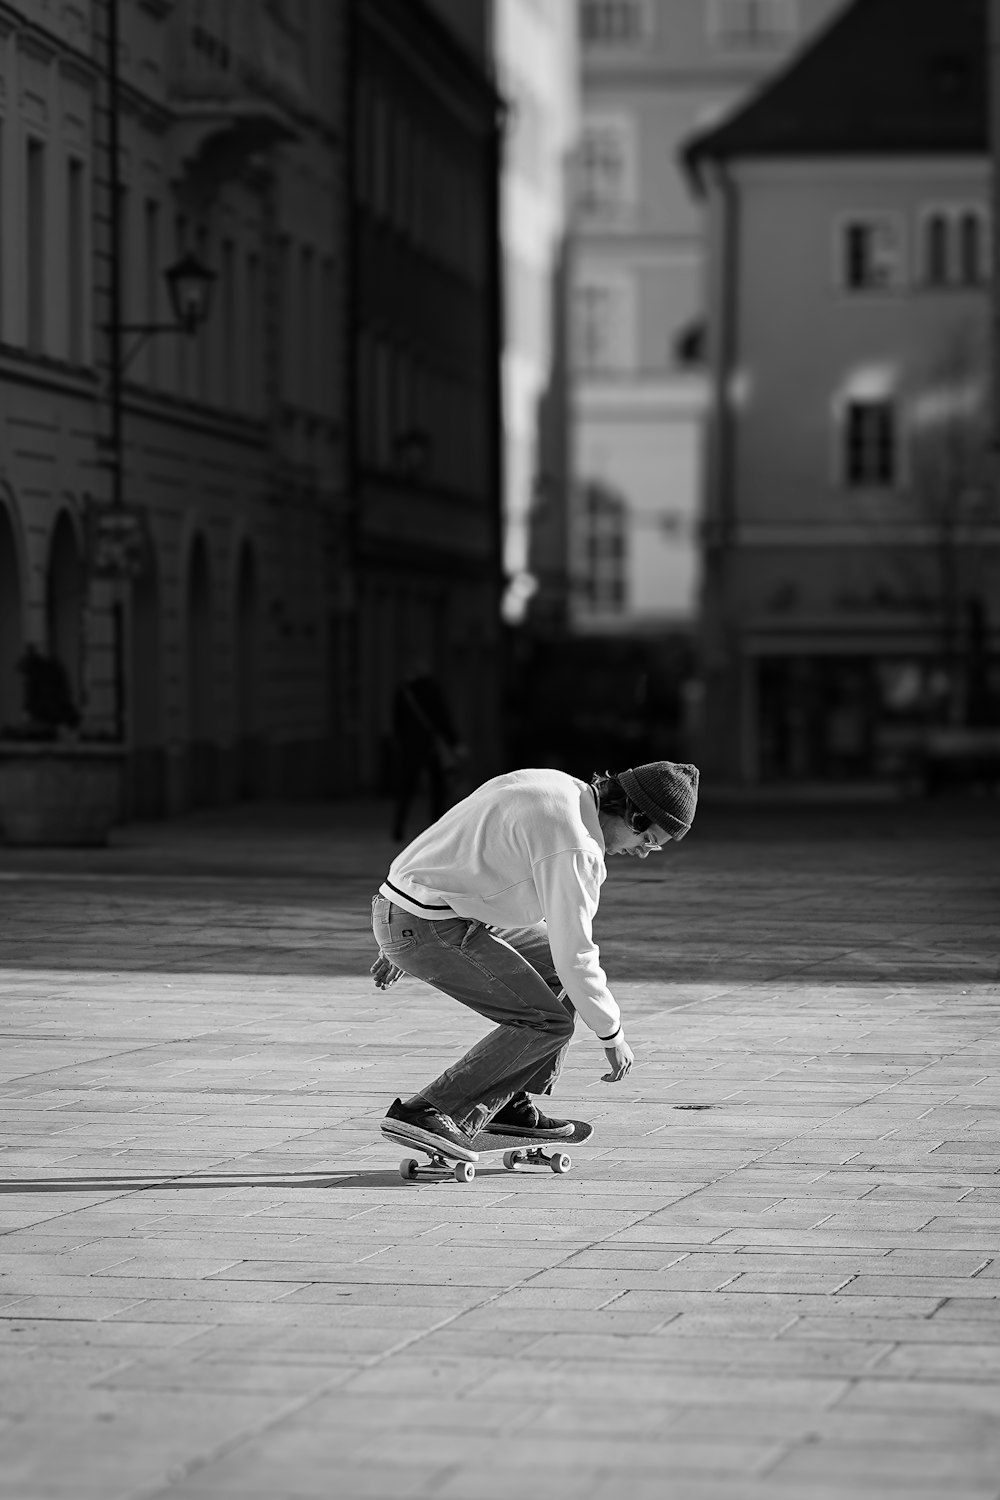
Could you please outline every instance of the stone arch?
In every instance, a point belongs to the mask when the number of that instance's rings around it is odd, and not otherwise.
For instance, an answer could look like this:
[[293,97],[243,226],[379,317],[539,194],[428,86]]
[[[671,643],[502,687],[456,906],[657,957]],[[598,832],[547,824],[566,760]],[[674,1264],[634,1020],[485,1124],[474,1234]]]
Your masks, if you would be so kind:
[[63,508],[58,515],[50,539],[45,588],[45,611],[48,654],[57,659],[65,670],[73,703],[79,708],[81,704],[83,676],[84,621],[87,582],[85,561],[76,526],[68,511]]
[[149,747],[161,744],[163,736],[163,676],[161,599],[159,573],[155,555],[150,547],[144,571],[133,581],[131,600],[131,636],[130,669],[131,704],[130,723],[132,743],[138,747]]
[[244,797],[253,796],[261,791],[261,716],[262,638],[260,612],[260,584],[256,550],[247,538],[239,545],[236,575],[235,604],[235,701],[238,754],[238,794]]
[[23,697],[17,665],[24,649],[23,623],[23,600],[21,555],[13,518],[0,487],[0,727],[17,719],[20,715]]
[[190,799],[194,806],[208,805],[216,801],[215,693],[213,595],[213,581],[208,548],[203,534],[197,533],[192,540],[188,554],[186,582],[186,656],[185,669],[187,735],[190,761],[189,778]]
[[130,810],[134,817],[161,817],[166,808],[164,730],[164,686],[161,589],[158,562],[152,542],[146,550],[146,567],[132,583],[130,617],[128,714],[131,745]]

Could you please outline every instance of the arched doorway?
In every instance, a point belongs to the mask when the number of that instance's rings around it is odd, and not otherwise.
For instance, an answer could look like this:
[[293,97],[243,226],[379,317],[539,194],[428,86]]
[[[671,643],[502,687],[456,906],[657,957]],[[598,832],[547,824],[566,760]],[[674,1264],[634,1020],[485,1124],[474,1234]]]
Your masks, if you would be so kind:
[[18,671],[18,663],[23,651],[22,601],[20,573],[15,534],[6,508],[0,503],[0,728],[20,718],[23,702],[22,685]]
[[85,569],[75,529],[69,516],[63,511],[58,518],[52,537],[46,581],[46,617],[48,654],[58,660],[65,671],[71,698],[76,709],[81,709],[83,666],[83,615],[86,587]]
[[163,816],[166,809],[165,756],[163,741],[163,686],[160,587],[151,547],[145,570],[133,583],[131,602],[131,625],[128,717],[131,743],[129,795],[130,815],[137,818],[154,818]]
[[208,549],[202,536],[195,539],[189,554],[186,597],[187,650],[186,659],[188,764],[189,799],[192,806],[213,805],[217,800],[217,748],[214,742],[215,725],[214,702],[214,636],[212,610],[212,585]]
[[254,550],[248,541],[241,546],[237,577],[235,634],[236,639],[237,794],[242,798],[253,798],[263,791],[263,773],[260,713],[261,652],[258,572]]

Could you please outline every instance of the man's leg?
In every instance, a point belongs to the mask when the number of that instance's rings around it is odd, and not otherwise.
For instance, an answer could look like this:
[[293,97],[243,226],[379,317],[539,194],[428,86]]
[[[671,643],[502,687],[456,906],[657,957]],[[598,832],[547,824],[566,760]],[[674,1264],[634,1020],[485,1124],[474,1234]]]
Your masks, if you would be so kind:
[[373,930],[383,954],[405,972],[426,981],[498,1025],[462,1058],[414,1096],[453,1121],[470,1134],[476,1133],[505,1102],[529,1083],[552,1072],[553,1059],[565,1049],[573,1030],[573,1018],[541,975],[515,947],[492,934],[482,923],[456,919],[437,923],[415,918],[377,897],[373,910]]
[[[557,997],[569,1016],[575,1021],[575,1010],[570,1000],[565,996],[562,982],[553,963],[545,921],[533,925],[514,929],[492,928],[493,935],[513,948],[531,965]],[[568,1038],[563,1046],[548,1063],[544,1064],[533,1078],[523,1086],[525,1093],[550,1095],[559,1077],[572,1038]]]

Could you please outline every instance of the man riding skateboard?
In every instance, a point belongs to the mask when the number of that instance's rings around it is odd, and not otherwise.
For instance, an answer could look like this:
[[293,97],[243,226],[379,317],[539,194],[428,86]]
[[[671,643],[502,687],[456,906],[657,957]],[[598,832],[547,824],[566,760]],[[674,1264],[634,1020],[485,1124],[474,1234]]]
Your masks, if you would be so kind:
[[600,1041],[610,1066],[603,1080],[616,1082],[628,1075],[635,1059],[624,1035],[619,1008],[609,989],[592,931],[609,854],[643,858],[689,832],[696,808],[700,772],[693,765],[658,761],[586,782],[556,769],[527,769],[495,777],[456,804],[396,856],[372,904],[372,926],[380,952],[371,970],[377,988],[386,989],[404,973],[423,980],[495,1023],[494,1029],[437,1078],[405,1102],[396,1098],[382,1123],[395,1135],[472,1162],[479,1156],[469,1143],[482,1129],[557,1140],[573,1133],[573,1122],[548,1118],[529,1095],[549,1095],[558,1078],[578,1013]]

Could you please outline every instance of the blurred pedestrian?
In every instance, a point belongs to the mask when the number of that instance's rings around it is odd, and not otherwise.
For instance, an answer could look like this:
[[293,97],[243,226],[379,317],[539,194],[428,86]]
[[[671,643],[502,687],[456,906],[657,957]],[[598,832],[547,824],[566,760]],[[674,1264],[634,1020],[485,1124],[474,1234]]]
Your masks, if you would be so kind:
[[435,822],[446,810],[449,800],[449,780],[467,756],[467,750],[457,731],[443,689],[425,664],[415,664],[397,690],[393,701],[394,799],[392,835],[396,841],[402,841],[409,812],[425,778],[427,782],[430,820]]
[[548,1118],[529,1096],[552,1093],[579,1013],[601,1043],[610,1067],[605,1082],[627,1077],[635,1060],[624,1034],[619,1007],[609,989],[592,931],[609,854],[643,858],[687,834],[695,814],[700,772],[692,765],[658,761],[586,782],[556,769],[527,769],[492,778],[462,800],[397,855],[372,904],[372,928],[380,951],[371,971],[378,989],[388,989],[403,973],[419,977],[495,1024],[493,1030],[452,1066],[408,1100],[395,1099],[384,1122],[417,1145],[442,1148],[469,1161],[479,1159],[470,1141],[483,1129],[556,1138],[573,1133],[573,1122]]

